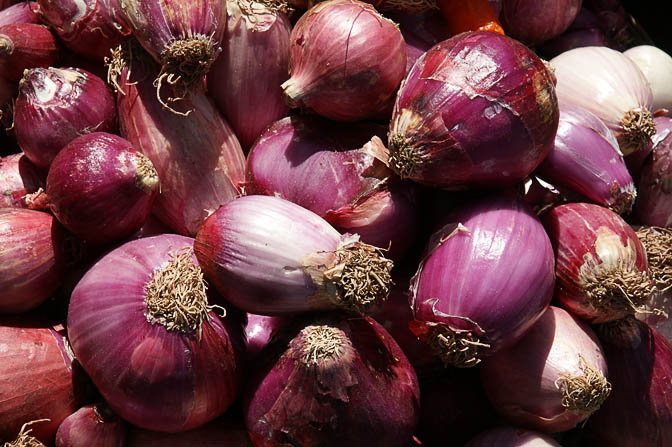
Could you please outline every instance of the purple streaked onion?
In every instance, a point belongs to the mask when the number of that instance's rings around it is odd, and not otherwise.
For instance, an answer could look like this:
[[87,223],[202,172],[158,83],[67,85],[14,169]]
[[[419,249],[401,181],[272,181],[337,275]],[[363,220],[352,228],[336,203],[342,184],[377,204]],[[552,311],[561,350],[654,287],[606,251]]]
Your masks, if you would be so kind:
[[16,23],[0,26],[0,75],[13,82],[21,80],[25,70],[38,67],[46,68],[55,64],[57,58],[58,50],[55,38],[47,27],[31,23]]

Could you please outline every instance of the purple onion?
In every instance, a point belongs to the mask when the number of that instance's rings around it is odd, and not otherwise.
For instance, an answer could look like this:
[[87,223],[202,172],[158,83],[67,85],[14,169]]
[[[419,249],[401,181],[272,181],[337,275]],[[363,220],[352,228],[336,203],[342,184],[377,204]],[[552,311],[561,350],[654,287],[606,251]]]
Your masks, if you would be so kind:
[[81,69],[36,68],[27,71],[19,85],[19,95],[15,104],[14,114],[15,130],[18,143],[28,159],[46,172],[56,154],[68,143],[79,136],[96,131],[114,133],[116,129],[117,117],[114,97],[103,80]]
[[124,447],[127,429],[126,423],[122,420],[104,404],[91,404],[82,407],[63,421],[56,432],[56,447]]
[[503,6],[500,16],[505,32],[511,37],[533,45],[539,44],[558,36],[564,32],[572,23],[578,14],[583,0],[507,0],[503,2]]
[[452,211],[441,221],[440,228],[434,233],[425,249],[425,256],[411,285],[412,302],[415,320],[411,329],[435,350],[444,363],[460,367],[471,367],[499,350],[518,341],[542,314],[552,298],[554,285],[554,256],[550,241],[538,219],[521,199],[512,195],[494,195],[485,197]]
[[490,447],[494,446],[501,447],[562,447],[555,440],[543,434],[511,426],[501,426],[484,431],[469,441],[464,447]]
[[11,6],[10,6],[5,9],[0,10],[0,26],[19,23],[38,23],[38,19],[32,10],[33,6],[37,3],[34,1],[24,1]]
[[653,140],[652,152],[645,160],[642,165],[638,183],[639,197],[635,207],[635,213],[640,223],[645,225],[667,227],[672,226],[672,138],[669,134],[672,130],[672,118],[666,117],[656,117],[654,121],[658,130]]
[[291,318],[280,316],[267,316],[247,313],[244,329],[246,344],[246,350],[248,357],[252,359],[256,357],[269,342],[275,337],[279,330],[290,322]]
[[370,318],[350,318],[336,314],[303,320],[285,329],[275,342],[262,353],[244,400],[245,424],[255,446],[299,445],[303,447],[361,445],[410,446],[419,418],[419,390],[415,372],[403,353],[383,327]]
[[565,32],[556,37],[545,42],[539,46],[539,51],[543,54],[546,59],[550,59],[566,51],[576,48],[588,46],[609,46],[610,43],[604,33],[600,28],[598,18],[594,13],[587,9],[582,7],[575,19]]
[[27,195],[34,193],[44,184],[44,180],[43,176],[31,162],[21,153],[0,158],[0,208],[10,207],[15,208],[26,208],[27,206],[25,199]]
[[307,108],[324,117],[338,121],[354,121],[377,118],[385,114],[403,77],[407,59],[403,37],[396,25],[378,13],[371,5],[355,0],[330,0],[316,5],[305,13],[292,29],[290,44],[290,79],[281,84],[290,106]]
[[87,272],[72,293],[68,314],[68,332],[74,353],[110,407],[124,420],[146,429],[173,432],[185,431],[203,424],[222,414],[235,400],[241,377],[240,335],[228,320],[221,321],[208,301],[205,282],[192,250],[193,239],[176,235],[162,235],[129,242],[105,255]]
[[554,146],[536,171],[539,177],[559,187],[567,188],[586,197],[597,204],[607,207],[618,213],[630,213],[636,194],[634,184],[619,148],[618,142],[609,128],[594,114],[578,106],[562,103],[560,107],[560,120]]
[[282,7],[253,0],[234,0],[226,2],[228,12],[226,32],[222,46],[222,53],[215,61],[207,78],[209,92],[232,127],[241,143],[242,148],[247,151],[266,127],[278,120],[288,115],[289,109],[284,100],[281,84],[288,79],[290,22]]
[[279,121],[267,129],[256,142],[248,157],[247,170],[248,193],[278,196],[295,203],[318,214],[342,232],[358,233],[363,242],[383,248],[390,248],[390,258],[399,259],[412,244],[417,224],[413,199],[413,190],[402,185],[390,184],[388,179],[392,174],[380,160],[385,158],[383,146],[379,139],[372,141],[373,136],[384,136],[384,127],[374,124],[362,123],[342,124],[331,122],[315,116],[292,116]]
[[0,76],[4,77],[13,82],[21,80],[25,70],[38,67],[45,68],[54,65],[57,58],[58,50],[54,35],[44,26],[31,23],[18,23],[0,26]]
[[130,431],[126,447],[253,447],[241,419],[230,417],[228,413],[213,421],[199,427],[179,433],[166,433],[149,431],[134,427]]
[[144,155],[136,151],[129,142],[118,136],[101,132],[96,132],[78,137],[66,145],[53,160],[47,177],[46,188],[50,209],[62,224],[72,233],[87,242],[104,245],[124,239],[139,229],[148,217],[154,200],[159,191],[159,177],[150,160]]
[[508,37],[487,31],[462,33],[433,47],[418,60],[404,81],[397,96],[393,118],[390,124],[389,144],[391,167],[401,176],[427,185],[458,189],[469,187],[494,187],[515,184],[533,171],[552,147],[559,115],[552,74],[538,57],[522,44]]
[[357,235],[341,235],[323,219],[311,211],[278,197],[262,196],[244,196],[221,207],[206,220],[196,236],[195,251],[207,278],[228,301],[243,311],[266,315],[280,315],[303,311],[342,308],[358,311],[365,310],[372,304],[385,299],[389,295],[391,262],[382,256],[379,249],[358,241]]

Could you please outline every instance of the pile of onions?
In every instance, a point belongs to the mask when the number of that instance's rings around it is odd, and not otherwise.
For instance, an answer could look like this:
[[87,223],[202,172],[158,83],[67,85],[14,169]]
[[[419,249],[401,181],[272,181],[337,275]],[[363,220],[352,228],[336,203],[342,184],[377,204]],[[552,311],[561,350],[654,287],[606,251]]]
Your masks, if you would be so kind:
[[355,0],[329,0],[318,4],[303,14],[292,30],[290,41],[290,79],[281,84],[290,106],[307,108],[326,118],[339,121],[354,121],[384,117],[404,75],[407,59],[404,41],[401,33],[394,23],[377,12],[371,5]]
[[630,447],[653,446],[662,447],[672,444],[672,382],[669,375],[672,370],[672,344],[655,330],[632,317],[602,326],[598,332],[602,343],[610,374],[610,380],[613,385],[613,392],[598,411],[589,419],[586,427],[587,441],[596,446],[609,446]]
[[57,430],[55,443],[56,447],[121,447],[125,446],[127,424],[116,415],[105,403],[86,405],[67,417],[60,425]]
[[532,51],[516,40],[488,31],[462,33],[433,47],[419,59],[405,79],[398,93],[389,133],[390,164],[398,175],[427,185],[456,189],[468,187],[494,187],[518,183],[535,169],[551,149],[558,124],[559,114],[552,73]]
[[668,110],[672,110],[672,74],[672,58],[669,54],[657,47],[650,45],[642,45],[628,49],[624,52],[640,69],[649,83],[651,88],[653,97],[652,110],[655,111],[663,109]]
[[266,315],[279,315],[312,310],[331,310],[341,308],[357,311],[366,310],[369,306],[387,298],[391,283],[390,273],[393,263],[382,255],[380,249],[360,242],[357,235],[342,235],[317,214],[281,198],[268,196],[244,196],[221,207],[206,220],[196,236],[195,253],[208,279],[225,299],[243,311]]
[[536,432],[509,426],[500,426],[483,432],[478,435],[469,441],[464,447],[490,447],[494,446],[501,447],[560,447],[562,446],[548,436]]
[[17,82],[22,78],[24,70],[39,67],[45,68],[54,65],[58,51],[55,39],[50,30],[44,26],[30,23],[20,23],[0,26],[0,75],[11,81]]
[[562,309],[550,306],[540,318],[517,344],[496,354],[484,362],[481,372],[483,386],[495,409],[512,424],[550,433],[566,431],[589,418],[602,404],[611,392],[611,385],[607,380],[607,365],[599,342],[591,329]]
[[554,262],[551,244],[540,222],[521,199],[511,194],[489,196],[457,208],[444,218],[426,246],[424,258],[411,284],[411,299],[415,321],[411,322],[413,332],[431,346],[445,363],[460,367],[470,367],[478,364],[480,360],[519,340],[542,314],[551,301],[554,285]]
[[567,188],[602,206],[608,207],[619,213],[630,213],[637,193],[632,179],[619,148],[617,140],[611,131],[597,116],[586,110],[568,103],[561,103],[560,108],[560,120],[553,148],[535,172],[540,177],[558,187]]
[[670,133],[672,129],[672,118],[663,116],[653,119],[659,129],[660,137],[656,134],[651,152],[643,161],[639,173],[638,187],[639,197],[635,207],[635,212],[639,222],[646,225],[666,227],[672,226],[672,137]]
[[74,353],[110,407],[123,419],[142,428],[171,432],[178,432],[199,426],[222,414],[236,398],[241,377],[240,335],[229,319],[221,321],[209,304],[202,272],[193,254],[193,239],[176,235],[162,235],[129,242],[103,256],[84,276],[72,293],[68,314],[68,333]]
[[582,0],[505,0],[502,5],[502,10],[499,16],[507,35],[532,45],[537,45],[560,35],[570,26],[580,11]]
[[322,447],[354,445],[410,446],[418,423],[419,389],[415,372],[402,351],[382,326],[369,317],[353,318],[333,314],[300,321],[285,329],[275,342],[262,353],[244,400],[245,423],[254,445],[300,445],[304,447]]
[[656,130],[652,115],[653,95],[647,79],[635,63],[621,52],[605,47],[582,47],[567,51],[553,58],[550,63],[554,70],[557,80],[556,91],[560,102],[569,102],[588,110],[600,118],[616,134],[622,154],[626,155],[644,148],[650,141]]
[[646,253],[634,230],[616,213],[597,205],[582,203],[570,203],[557,206],[541,217],[555,249],[557,282],[555,297],[564,307],[580,317],[594,323],[616,320],[643,308],[651,298],[655,286],[648,273]]
[[25,200],[26,196],[36,192],[43,183],[42,175],[22,153],[13,154],[0,158],[0,208],[10,207],[17,208],[23,208],[27,207]]

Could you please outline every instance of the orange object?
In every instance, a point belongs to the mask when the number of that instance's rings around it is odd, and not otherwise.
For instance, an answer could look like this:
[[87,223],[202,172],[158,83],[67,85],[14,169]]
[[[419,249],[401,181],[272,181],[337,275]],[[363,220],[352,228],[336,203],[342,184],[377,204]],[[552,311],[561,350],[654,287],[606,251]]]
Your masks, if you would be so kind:
[[498,18],[488,0],[437,0],[437,5],[440,10],[442,15],[448,23],[452,34],[455,35],[467,31],[480,31],[484,30],[505,34]]

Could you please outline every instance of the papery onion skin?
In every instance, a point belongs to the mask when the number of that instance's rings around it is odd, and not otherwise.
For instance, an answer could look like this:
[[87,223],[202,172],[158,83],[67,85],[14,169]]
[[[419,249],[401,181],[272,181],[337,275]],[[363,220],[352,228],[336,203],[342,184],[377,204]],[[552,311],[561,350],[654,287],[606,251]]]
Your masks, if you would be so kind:
[[103,245],[122,240],[137,231],[149,216],[154,199],[158,193],[160,180],[150,160],[135,150],[128,141],[118,136],[102,132],[94,132],[77,138],[66,145],[53,160],[47,177],[46,188],[51,211],[68,230],[83,240],[91,243]]
[[[499,352],[484,362],[481,372],[483,386],[495,409],[511,424],[548,433],[567,431],[589,418],[599,407],[609,395],[612,386],[607,382],[607,367],[600,343],[591,328],[561,308],[550,306],[517,344]],[[579,397],[575,399],[571,393],[576,393]]]
[[[584,203],[570,203],[557,206],[541,217],[555,249],[557,282],[555,297],[562,306],[574,314],[592,323],[597,323],[615,320],[635,312],[635,307],[645,304],[654,288],[649,278],[645,251],[635,232],[622,218],[612,211],[597,205]],[[624,293],[633,303],[629,305]],[[625,283],[616,280],[621,277]],[[608,275],[605,279],[600,275]]]
[[652,110],[656,111],[660,109],[672,110],[672,89],[670,86],[672,79],[672,57],[660,48],[650,45],[642,45],[628,49],[623,53],[635,62],[649,82],[652,90],[653,99]]
[[[451,211],[441,222],[425,248],[424,258],[411,284],[411,301],[415,320],[410,328],[422,339],[437,349],[437,353],[445,363],[460,367],[473,367],[482,359],[519,340],[549,306],[554,286],[554,263],[552,246],[539,220],[521,199],[511,193],[485,197]],[[452,347],[446,342],[454,336],[456,345]],[[449,274],[450,282],[444,279]]]
[[37,3],[34,1],[30,1],[28,2],[22,2],[8,7],[4,9],[0,10],[0,26],[19,23],[38,23],[37,16],[32,11],[32,7]]
[[662,447],[672,444],[672,403],[669,399],[672,395],[672,345],[659,333],[645,324],[632,318],[611,329],[598,329],[609,368],[613,391],[611,396],[589,420],[585,428],[586,441],[596,447],[610,446],[629,447],[641,446]]
[[79,407],[78,378],[74,375],[71,364],[72,360],[68,355],[64,347],[65,334],[35,316],[26,315],[19,317],[0,317],[0,388],[2,396],[0,400],[0,439],[9,440],[15,439],[24,423],[45,418],[51,421],[33,424],[31,435],[51,446],[59,424]]
[[96,131],[113,133],[116,131],[117,117],[114,97],[104,81],[96,76],[81,69],[34,68],[26,72],[19,84],[19,95],[15,103],[14,116],[15,130],[18,143],[28,159],[46,172],[52,160],[65,145],[78,136]]
[[[222,414],[234,402],[241,377],[241,359],[235,327],[227,320],[222,320],[210,309],[209,320],[203,320],[200,331],[169,331],[161,324],[148,322],[147,291],[146,286],[153,280],[155,272],[166,267],[180,250],[191,248],[193,239],[177,235],[162,235],[129,242],[105,255],[87,272],[72,293],[68,315],[68,331],[73,351],[110,407],[124,420],[146,429],[175,432],[191,429],[207,422]],[[197,266],[197,262],[191,253],[191,263]]]
[[[244,399],[245,423],[254,445],[266,447],[292,445],[328,447],[332,446],[359,445],[409,446],[418,423],[419,411],[419,391],[416,375],[406,357],[383,327],[370,318],[349,318],[336,314],[301,321],[285,330],[275,343],[261,354],[262,361],[257,368]],[[333,346],[319,344],[334,342]]]
[[40,305],[57,289],[67,268],[64,248],[67,241],[65,231],[55,218],[47,213],[25,209],[11,208],[0,208],[0,288],[3,292],[0,296],[0,314],[11,313],[22,313],[33,309]]
[[233,0],[227,2],[227,26],[220,56],[216,59],[207,77],[209,93],[213,98],[235,132],[244,150],[249,150],[257,138],[267,126],[289,114],[280,85],[288,79],[290,22],[280,3],[274,7],[266,3],[253,0]]
[[0,27],[0,75],[11,81],[18,82],[22,77],[25,69],[40,67],[45,68],[53,65],[56,61],[58,50],[54,36],[45,26],[30,23],[9,24]]
[[25,198],[27,194],[35,193],[40,186],[44,184],[44,180],[43,176],[31,162],[21,153],[0,158],[0,208],[10,207],[17,208],[26,208]]
[[504,0],[500,19],[507,35],[532,45],[537,45],[558,36],[570,26],[578,14],[583,0]]
[[568,103],[561,103],[560,108],[560,121],[553,148],[535,172],[540,177],[558,187],[564,187],[584,196],[596,203],[609,208],[618,213],[630,213],[637,194],[632,178],[629,173],[615,137],[611,131],[597,116],[586,110]]
[[533,171],[544,158],[552,146],[558,123],[559,114],[552,73],[533,52],[514,39],[487,31],[461,33],[433,47],[418,60],[401,85],[396,101],[388,140],[391,167],[402,177],[430,186],[457,189],[472,187],[497,187],[515,184]]
[[[120,77],[121,91],[118,96],[121,135],[151,160],[159,175],[161,182],[161,192],[154,201],[153,214],[179,234],[193,236],[210,213],[242,194],[239,185],[244,181],[245,158],[237,138],[212,101],[202,92],[192,91],[188,99],[180,101],[181,105],[192,110],[188,117],[178,116],[162,107],[157,100],[153,80],[159,69],[146,55],[139,55],[142,49],[133,49],[134,59],[129,61],[131,66],[124,69]],[[168,87],[163,87],[163,94],[169,91]]]
[[654,136],[651,154],[644,160],[640,169],[638,185],[639,197],[635,207],[636,216],[639,222],[646,225],[666,227],[672,226],[672,138],[670,134],[672,130],[672,118],[662,116],[654,119],[660,135]]
[[125,422],[117,417],[105,404],[90,404],[81,408],[65,419],[60,425],[56,434],[55,447],[125,447],[125,443],[127,427]]
[[468,442],[464,447],[489,447],[493,446],[504,447],[561,447],[561,445],[551,438],[541,433],[527,430],[511,426],[500,426],[485,431],[475,437]]
[[307,108],[326,118],[337,121],[354,121],[377,118],[385,114],[404,75],[407,57],[403,37],[395,24],[378,13],[371,5],[355,0],[330,0],[318,4],[306,12],[294,26],[290,39],[290,78],[282,86],[290,106]]
[[223,416],[202,426],[180,433],[169,433],[154,432],[133,427],[130,431],[126,447],[194,447],[198,446],[229,447],[252,447],[252,444],[241,420],[227,413]]

